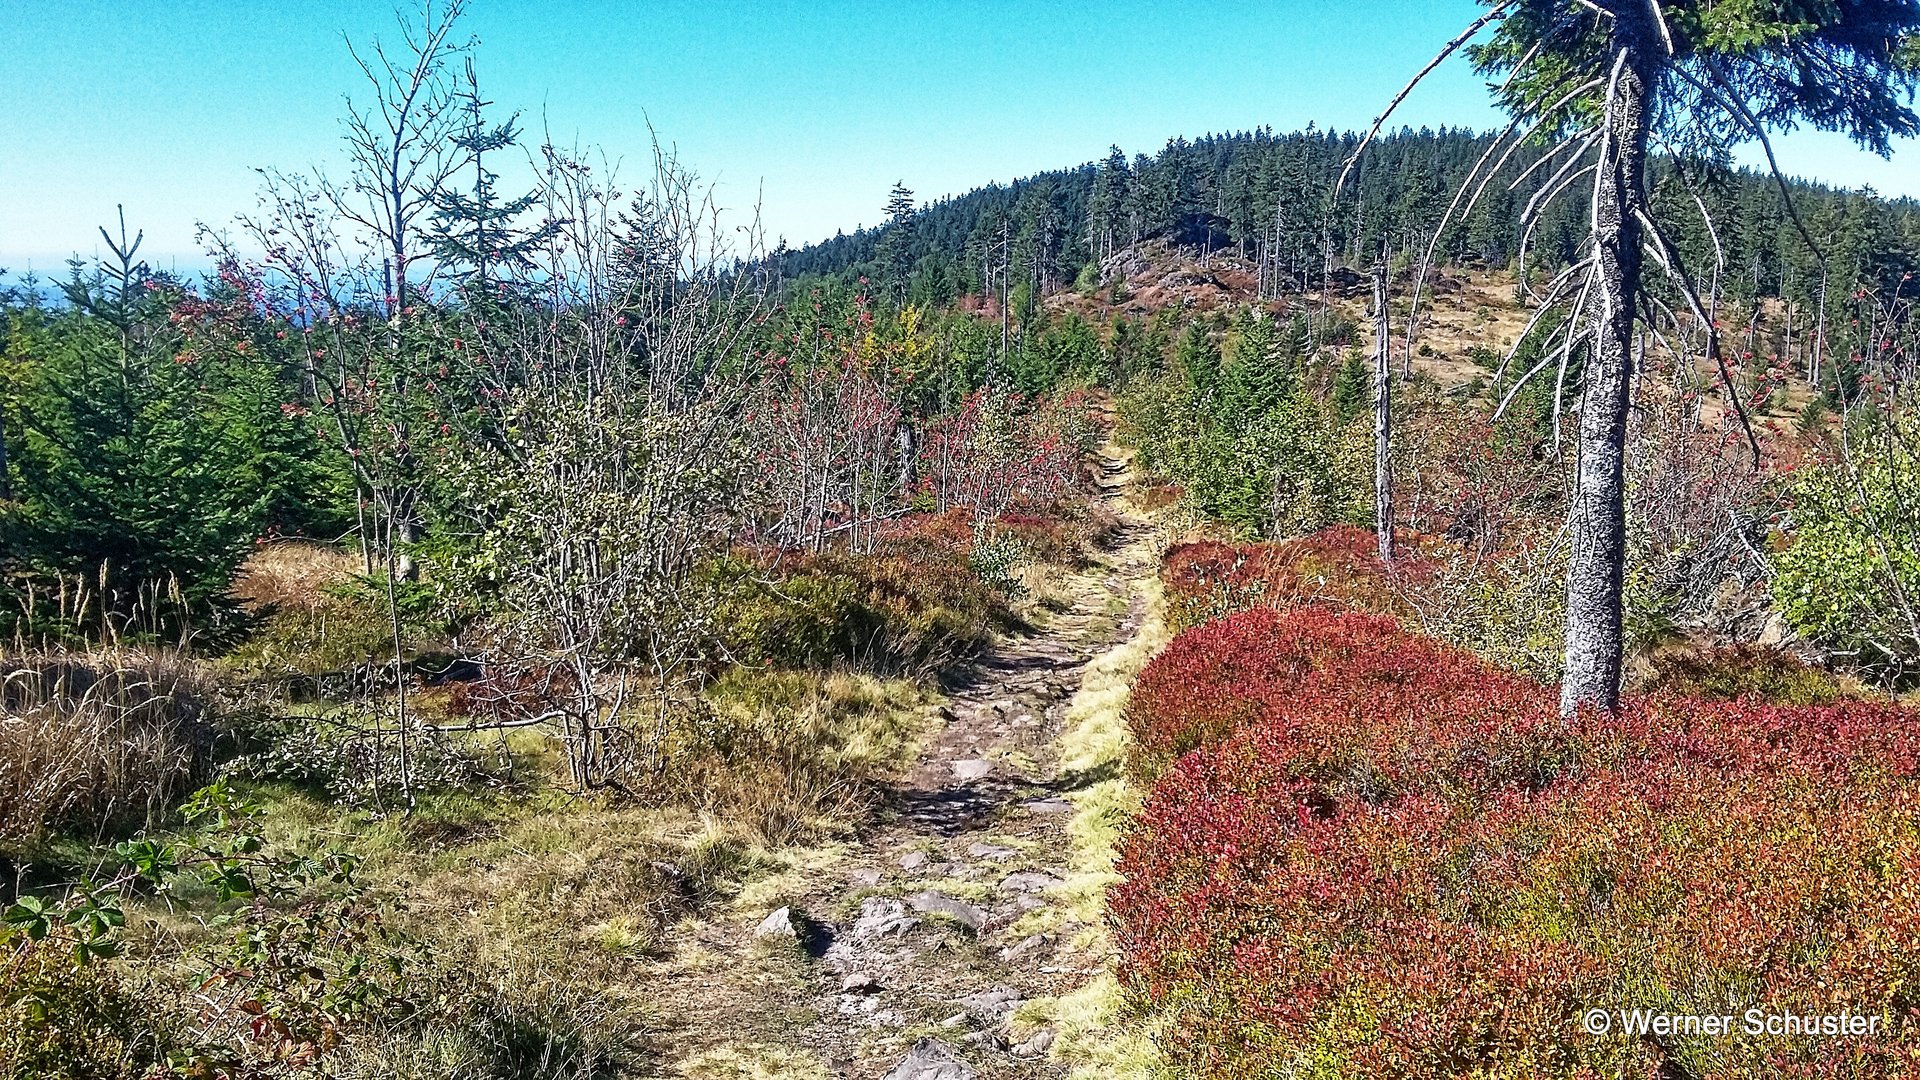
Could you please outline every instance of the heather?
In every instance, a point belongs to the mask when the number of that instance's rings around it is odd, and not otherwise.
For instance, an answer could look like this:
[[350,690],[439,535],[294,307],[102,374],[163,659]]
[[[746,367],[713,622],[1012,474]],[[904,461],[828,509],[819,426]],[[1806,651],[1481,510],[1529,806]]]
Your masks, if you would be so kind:
[[1920,750],[1907,709],[1862,703],[1793,707],[1661,697],[1636,700],[1620,715],[1560,720],[1551,690],[1367,615],[1252,610],[1187,633],[1143,672],[1128,715],[1141,747],[1190,746],[1157,780],[1123,856],[1111,904],[1125,982],[1140,1003],[1170,1018],[1173,1054],[1203,1075],[1529,1076],[1634,1075],[1753,1076],[1904,1075],[1914,1052],[1904,1037],[1790,1043],[1742,1037],[1641,1041],[1581,1033],[1577,1019],[1585,1008],[1652,1008],[1675,1012],[1863,1012],[1903,1022],[1912,1008],[1917,902],[1900,883],[1920,856],[1920,813],[1911,796]]

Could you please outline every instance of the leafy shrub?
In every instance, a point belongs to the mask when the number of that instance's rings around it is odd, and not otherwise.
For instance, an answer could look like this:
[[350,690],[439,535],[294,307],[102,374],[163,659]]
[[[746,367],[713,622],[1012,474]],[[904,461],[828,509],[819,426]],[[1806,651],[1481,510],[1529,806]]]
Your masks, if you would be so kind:
[[999,534],[986,536],[973,545],[968,555],[968,567],[981,581],[1004,595],[1017,598],[1025,591],[1017,576],[1020,568],[1031,560],[1028,547],[1011,535]]
[[[352,878],[358,860],[340,853],[286,856],[266,850],[257,810],[221,783],[199,791],[182,809],[193,831],[176,842],[150,838],[117,845],[117,873],[106,883],[82,882],[50,896],[29,893],[0,914],[0,954],[9,965],[0,981],[0,1007],[9,1022],[2,1038],[30,1047],[71,1043],[86,1030],[54,1005],[85,996],[113,1007],[123,1057],[101,1071],[79,1070],[73,1076],[134,1076],[171,1065],[190,1075],[272,1075],[312,1064],[336,1043],[350,1024],[388,1014],[403,967],[387,948],[403,940],[382,919]],[[135,890],[171,896],[182,881],[192,879],[219,924],[234,929],[196,956],[192,1007],[156,984],[136,1002],[126,999],[120,971],[103,967],[123,949],[124,898]]]
[[[1911,985],[1920,972],[1920,894],[1897,885],[1920,863],[1920,818],[1909,795],[1920,774],[1920,726],[1906,709],[1857,703],[1798,708],[1669,699],[1634,701],[1620,717],[1558,718],[1554,691],[1370,618],[1309,610],[1284,615],[1254,610],[1209,625],[1222,659],[1177,645],[1147,670],[1129,717],[1145,736],[1215,724],[1157,783],[1123,854],[1111,902],[1125,986],[1166,1019],[1174,1057],[1201,1075],[1225,1077],[1907,1076],[1912,1051],[1904,1036],[1795,1040],[1751,1036],[1593,1037],[1579,1029],[1589,1007],[1705,1014],[1856,1012],[1881,1016],[1881,1030],[1913,1020]],[[1223,723],[1213,702],[1244,695],[1247,711]]]
[[988,528],[992,534],[1015,539],[1032,560],[1064,567],[1083,565],[1091,552],[1106,545],[1111,540],[1117,526],[1117,518],[1103,507],[1089,504],[1082,500],[1063,500],[1041,511],[1022,512],[1012,511],[1001,514]]
[[[1501,674],[1475,657],[1403,631],[1393,619],[1310,608],[1287,612],[1258,607],[1181,634],[1140,673],[1126,712],[1134,738],[1136,774],[1152,777],[1189,750],[1218,743],[1248,728],[1282,727],[1299,753],[1313,756],[1315,777],[1372,798],[1398,792],[1439,766],[1478,753],[1498,758],[1507,771],[1552,770],[1552,762],[1520,743],[1558,728],[1558,718],[1518,714],[1518,704],[1533,684]],[[1488,692],[1474,713],[1483,723],[1460,722],[1443,729],[1408,721],[1418,703],[1464,680],[1478,683]],[[1362,714],[1348,715],[1341,704],[1350,698],[1368,703]]]
[[[383,780],[389,795],[402,772],[400,735],[389,718],[378,715],[378,705],[351,709],[326,716],[277,716],[247,726],[244,734],[251,747],[222,767],[223,774],[236,779],[284,782],[323,791],[333,800],[352,808],[377,805]],[[488,763],[446,733],[439,732],[413,719],[407,732],[406,767],[413,792],[454,790],[500,782]]]
[[[343,851],[285,852],[268,844],[259,808],[222,782],[197,792],[182,808],[190,828],[178,835],[125,842],[114,848],[118,867],[110,881],[20,897],[0,918],[0,1076],[68,1080],[131,1080],[156,1076],[235,1077],[513,1076],[567,1078],[611,1076],[633,1063],[634,1016],[587,983],[495,966],[412,931],[401,908],[370,891],[357,877],[358,858]],[[133,963],[121,963],[130,893],[151,893],[225,931],[181,949],[170,935],[154,936]],[[528,916],[521,922],[549,933],[552,927]]]
[[0,657],[0,792],[0,846],[28,843],[55,829],[84,828],[102,833],[157,821],[173,802],[203,778],[212,765],[214,685],[201,666],[179,652],[161,650],[103,649],[85,653],[53,650]]
[[1651,658],[1652,671],[1643,690],[1648,693],[1718,700],[1750,699],[1771,704],[1804,706],[1833,702],[1846,696],[1832,675],[1778,648],[1743,644],[1703,650],[1679,650],[1658,654]]
[[1792,529],[1788,546],[1776,555],[1772,596],[1789,625],[1815,643],[1847,655],[1866,668],[1897,677],[1910,675],[1920,661],[1920,504],[1911,495],[1920,470],[1920,420],[1881,421],[1878,437],[1860,436],[1872,449],[1857,450],[1837,463],[1803,468],[1791,489]]
[[58,936],[31,939],[22,935],[0,947],[0,1076],[10,1080],[134,1080],[142,1075],[141,1064],[160,1062],[176,1038],[169,1024],[155,1024],[144,989],[124,972],[98,964],[76,964],[69,942]]

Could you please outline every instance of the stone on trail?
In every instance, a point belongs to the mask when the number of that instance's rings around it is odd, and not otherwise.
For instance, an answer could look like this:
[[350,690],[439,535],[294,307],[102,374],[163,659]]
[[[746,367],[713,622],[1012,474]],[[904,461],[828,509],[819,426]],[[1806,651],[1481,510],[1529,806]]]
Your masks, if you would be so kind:
[[1061,879],[1052,875],[1038,872],[1019,872],[1006,876],[1000,883],[1000,890],[1012,892],[1040,893],[1062,886],[1066,883]]
[[960,1059],[952,1047],[936,1039],[927,1038],[917,1042],[905,1058],[882,1078],[882,1080],[973,1080],[975,1074],[973,1069]]
[[999,955],[1002,960],[1008,962],[1017,962],[1043,949],[1051,943],[1052,939],[1050,935],[1035,934],[1022,939],[1018,942],[1001,950]]
[[875,976],[865,971],[855,971],[846,975],[842,980],[840,989],[842,993],[852,994],[869,993],[882,989],[881,984]]
[[1032,1057],[1045,1054],[1057,1039],[1053,1029],[1042,1029],[1014,1047],[1011,1052],[1017,1057]]
[[970,1046],[983,1047],[993,1050],[1006,1050],[1006,1042],[997,1032],[989,1030],[980,1030],[971,1032],[962,1037],[962,1042]]
[[954,919],[977,933],[986,925],[987,915],[980,908],[940,892],[928,890],[909,896],[907,903],[914,910],[923,914],[935,914]]
[[1022,893],[1014,896],[1009,903],[1010,910],[1007,914],[1014,918],[1037,909],[1048,907],[1048,901],[1040,896],[1029,893]]
[[903,869],[909,871],[917,870],[927,865],[928,857],[923,851],[912,851],[901,857],[898,863]]
[[1068,814],[1073,811],[1073,804],[1064,798],[1050,797],[1041,799],[1026,801],[1020,804],[1028,812],[1041,815]]
[[919,919],[906,915],[906,907],[900,900],[880,897],[870,897],[862,901],[851,931],[852,938],[863,941],[883,937],[903,935],[920,924]]
[[955,760],[952,764],[952,769],[955,779],[964,783],[980,780],[992,773],[995,765],[990,761],[978,758]]
[[976,842],[967,849],[968,857],[983,859],[991,861],[1004,861],[1015,856],[1016,852],[1008,848],[984,842]]
[[985,1022],[996,1023],[1006,1018],[1025,998],[1020,992],[1008,986],[1001,985],[960,999],[956,1002],[970,1013]]
[[803,926],[791,907],[783,906],[770,913],[756,928],[754,932],[756,939],[769,939],[778,938],[786,941],[799,942],[803,936]]

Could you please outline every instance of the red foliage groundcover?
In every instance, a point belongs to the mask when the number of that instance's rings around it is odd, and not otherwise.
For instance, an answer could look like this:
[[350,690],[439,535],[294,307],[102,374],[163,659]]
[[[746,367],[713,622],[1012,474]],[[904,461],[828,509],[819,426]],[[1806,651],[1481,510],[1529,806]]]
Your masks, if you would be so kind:
[[[1181,636],[1141,674],[1128,714],[1145,757],[1168,761],[1125,848],[1111,905],[1128,990],[1170,1020],[1172,1052],[1201,1075],[1231,1077],[1920,1076],[1920,1043],[1900,1028],[1920,1015],[1920,717],[1897,707],[1858,703],[1796,708],[1667,699],[1633,702],[1620,718],[1559,719],[1554,692],[1374,616],[1254,608]],[[1730,1033],[1624,1035],[1622,1009],[1733,1018]],[[1778,1016],[1873,1016],[1875,1035],[1768,1035]],[[1609,1010],[1610,1035],[1583,1031],[1587,1009]]]
[[[1380,612],[1401,612],[1405,606],[1398,584],[1423,580],[1431,568],[1417,551],[1410,550],[1391,569],[1379,562],[1374,532],[1341,524],[1289,541],[1238,545],[1207,541],[1175,545],[1166,555],[1161,578],[1167,589],[1169,624],[1180,630],[1228,613],[1254,606],[1291,607],[1320,606]],[[1412,537],[1403,546],[1413,548]]]

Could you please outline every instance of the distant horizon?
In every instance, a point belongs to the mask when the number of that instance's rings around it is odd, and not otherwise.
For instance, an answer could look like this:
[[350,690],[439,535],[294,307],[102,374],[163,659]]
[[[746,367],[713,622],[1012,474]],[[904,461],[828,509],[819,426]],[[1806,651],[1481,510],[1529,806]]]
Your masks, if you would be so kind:
[[[934,3],[658,0],[640,5],[590,0],[560,9],[477,0],[469,20],[484,88],[502,117],[517,110],[530,133],[549,123],[557,140],[602,146],[636,171],[654,131],[739,214],[759,202],[768,239],[800,247],[878,223],[890,184],[901,179],[921,204],[1102,158],[1109,144],[1151,155],[1172,138],[1252,130],[1365,129],[1385,102],[1478,10],[1472,0],[1420,5],[1358,0],[1335,11],[1288,0],[1249,10],[1180,10],[1126,0],[1092,11],[1047,0],[993,0],[959,10]],[[393,36],[393,13],[383,0],[336,0],[246,12],[229,0],[187,0],[161,8],[82,0],[23,11],[0,71],[13,96],[7,154],[0,155],[0,269],[62,277],[68,257],[102,252],[97,232],[123,204],[153,266],[196,275],[211,265],[193,241],[197,223],[220,229],[254,204],[258,167],[335,166],[342,98],[357,78],[340,37]],[[1777,140],[1784,172],[1813,182],[1900,198],[1920,197],[1920,152],[1908,140],[1885,162],[1832,135],[1800,131]],[[1411,97],[1389,126],[1490,128],[1499,122],[1483,82],[1458,60],[1443,67]],[[1737,160],[1763,162],[1750,145]]]

